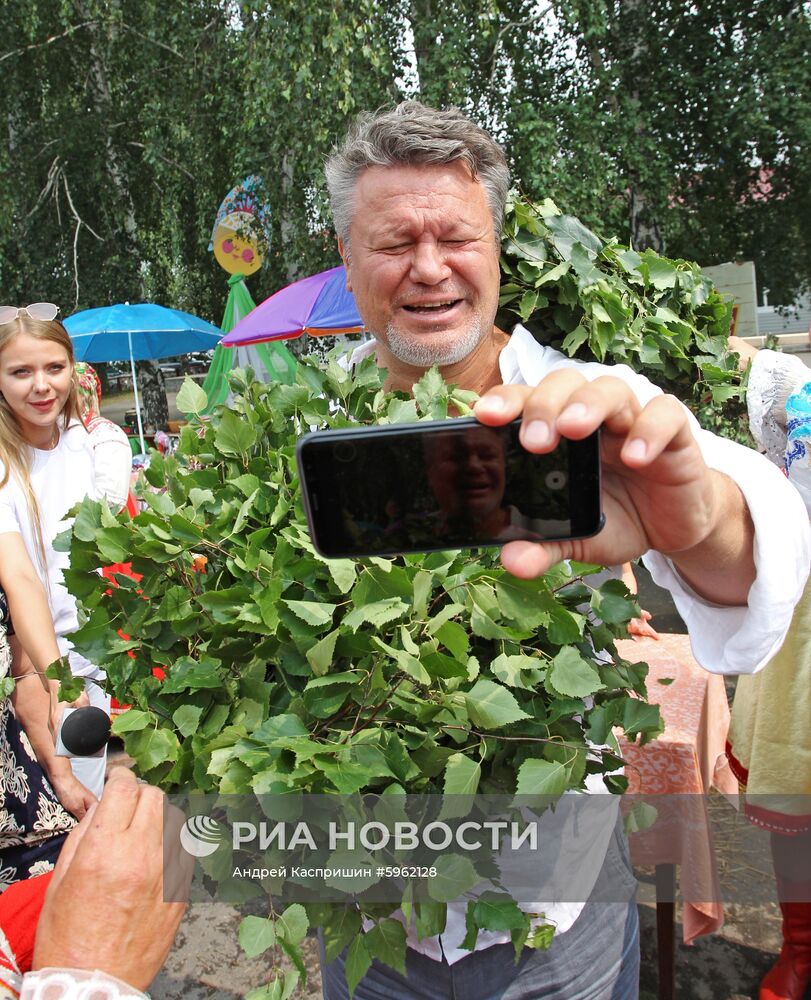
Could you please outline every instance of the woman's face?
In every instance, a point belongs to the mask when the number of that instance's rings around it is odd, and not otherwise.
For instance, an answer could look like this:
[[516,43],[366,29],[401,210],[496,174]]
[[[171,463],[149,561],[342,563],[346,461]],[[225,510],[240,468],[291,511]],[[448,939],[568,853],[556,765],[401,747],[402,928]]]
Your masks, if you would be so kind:
[[24,438],[36,447],[47,447],[57,419],[66,403],[70,390],[73,371],[67,351],[60,344],[21,332],[8,341],[0,354],[0,391],[17,420]]

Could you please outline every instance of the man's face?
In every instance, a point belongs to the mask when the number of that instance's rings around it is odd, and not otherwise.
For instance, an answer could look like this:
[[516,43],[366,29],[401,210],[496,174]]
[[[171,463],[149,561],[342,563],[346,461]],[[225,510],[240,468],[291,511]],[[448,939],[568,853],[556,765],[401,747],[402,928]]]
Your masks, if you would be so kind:
[[448,435],[436,435],[436,441],[431,440],[426,451],[426,472],[429,485],[444,513],[450,517],[466,517],[478,522],[501,507],[506,485],[504,438],[498,429],[481,427],[468,431],[464,438]]
[[464,163],[458,161],[442,166],[425,165],[366,168],[356,184],[349,247],[338,244],[348,273],[348,284],[366,328],[398,359],[417,368],[453,364],[464,359],[493,328],[499,293],[499,255],[485,192]]

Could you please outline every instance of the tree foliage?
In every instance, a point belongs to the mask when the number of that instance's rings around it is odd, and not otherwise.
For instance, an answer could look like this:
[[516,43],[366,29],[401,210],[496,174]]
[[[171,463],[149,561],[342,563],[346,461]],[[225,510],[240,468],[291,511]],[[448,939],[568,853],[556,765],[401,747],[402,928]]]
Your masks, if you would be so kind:
[[640,244],[657,232],[669,256],[708,263],[751,256],[774,302],[790,302],[809,277],[809,242],[809,22],[807,6],[790,0],[710,0],[699,7],[674,0],[650,7],[637,0],[452,0],[442,5],[423,0],[328,5],[200,2],[188,7],[130,0],[34,0],[5,6],[0,88],[7,142],[0,144],[0,286],[7,301],[53,298],[69,309],[146,297],[217,320],[225,297],[224,277],[206,249],[213,217],[226,190],[250,172],[260,173],[269,188],[275,222],[268,268],[252,280],[257,301],[295,277],[337,263],[325,202],[322,159],[356,112],[416,94],[435,104],[458,103],[505,143],[519,185],[536,202],[548,197],[592,228]]
[[515,196],[508,206],[502,249],[501,323],[506,329],[518,320],[525,324],[539,341],[576,358],[626,364],[689,405],[705,427],[742,442],[750,443],[745,416],[745,382],[737,371],[737,356],[727,351],[731,306],[693,262],[665,258],[649,248],[641,252],[591,232],[578,218],[563,214],[550,199],[538,206]]

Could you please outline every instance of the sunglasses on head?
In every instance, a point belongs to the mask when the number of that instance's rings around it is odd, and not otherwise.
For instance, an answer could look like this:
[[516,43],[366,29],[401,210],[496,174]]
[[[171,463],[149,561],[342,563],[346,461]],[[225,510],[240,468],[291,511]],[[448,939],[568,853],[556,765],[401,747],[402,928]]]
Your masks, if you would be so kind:
[[36,320],[48,322],[56,319],[59,312],[59,307],[53,303],[37,302],[24,307],[17,307],[5,305],[0,306],[0,325],[4,325],[15,321],[19,316],[24,315]]

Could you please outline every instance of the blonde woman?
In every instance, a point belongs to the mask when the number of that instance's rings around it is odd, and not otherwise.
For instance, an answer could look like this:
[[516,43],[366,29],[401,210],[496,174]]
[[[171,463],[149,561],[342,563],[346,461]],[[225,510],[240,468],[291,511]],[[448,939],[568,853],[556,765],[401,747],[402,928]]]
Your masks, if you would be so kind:
[[[87,431],[79,419],[72,342],[58,318],[58,307],[49,303],[38,303],[25,307],[0,306],[0,584],[8,595],[11,617],[23,647],[39,670],[36,648],[45,628],[40,607],[44,585],[52,624],[62,655],[68,655],[74,675],[85,677],[89,701],[109,712],[109,699],[99,684],[101,671],[71,648],[69,636],[78,626],[76,603],[63,584],[62,571],[68,566],[69,554],[55,551],[51,541],[66,527],[65,514],[86,496],[96,496],[93,456]],[[100,795],[104,777],[104,757],[73,762],[75,775],[96,795]]]

